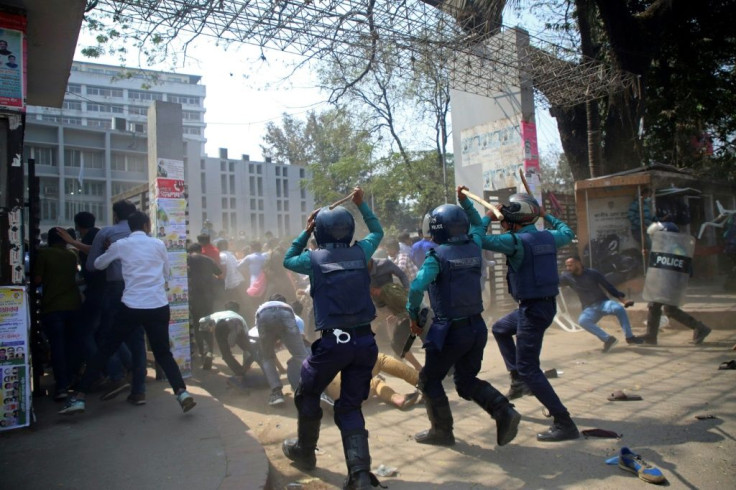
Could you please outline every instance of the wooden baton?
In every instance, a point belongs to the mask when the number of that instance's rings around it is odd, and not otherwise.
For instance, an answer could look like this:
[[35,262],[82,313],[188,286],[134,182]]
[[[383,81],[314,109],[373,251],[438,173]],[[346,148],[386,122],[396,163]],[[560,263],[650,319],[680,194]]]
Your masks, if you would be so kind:
[[351,200],[355,194],[355,190],[348,195],[335,202],[328,207],[329,210],[331,210],[347,201]]
[[527,194],[533,196],[525,176],[524,172],[522,168],[520,168],[519,171],[520,177]]
[[465,189],[464,188],[461,192],[469,198],[477,202],[491,211],[496,217],[499,221],[503,221],[504,217],[502,213],[494,206],[481,198]]

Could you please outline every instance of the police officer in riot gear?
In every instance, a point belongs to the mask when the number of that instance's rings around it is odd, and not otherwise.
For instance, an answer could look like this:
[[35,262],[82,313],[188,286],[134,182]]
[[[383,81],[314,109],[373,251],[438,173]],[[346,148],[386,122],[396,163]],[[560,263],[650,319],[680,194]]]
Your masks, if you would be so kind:
[[422,266],[411,285],[407,307],[412,323],[412,332],[418,335],[422,331],[417,322],[424,290],[428,289],[431,305],[435,315],[425,341],[426,357],[425,365],[419,376],[419,388],[424,394],[427,412],[431,428],[415,435],[415,440],[420,443],[447,446],[454,445],[453,418],[442,381],[453,365],[455,367],[454,380],[458,394],[464,399],[476,401],[496,422],[498,446],[504,445],[514,440],[521,417],[505,397],[489,383],[478,378],[488,335],[487,327],[481,315],[483,308],[480,284],[482,262],[480,240],[472,241],[468,234],[469,222],[462,208],[452,203],[438,206],[431,214],[430,233],[435,246],[428,251]]
[[[700,345],[711,332],[711,328],[684,311],[677,304],[676,298],[683,296],[691,273],[692,263],[686,252],[684,247],[675,254],[676,246],[667,252],[658,249],[653,245],[650,254],[649,266],[645,281],[644,297],[651,300],[648,304],[647,332],[644,338],[644,345],[657,345],[657,340],[661,317],[663,308],[666,315],[693,330],[692,344]],[[679,234],[679,229],[675,223],[668,221],[657,221],[648,226],[647,233],[654,243],[654,236],[661,233],[660,237],[664,238],[663,242],[675,242],[675,234]],[[657,240],[658,246],[661,240]]]
[[[303,469],[309,470],[317,466],[315,453],[321,420],[320,395],[337,374],[341,373],[342,380],[340,394],[334,405],[335,422],[341,432],[348,473],[345,489],[367,489],[380,483],[370,471],[371,461],[365,422],[361,409],[362,402],[369,396],[372,370],[376,362],[378,351],[370,324],[376,315],[370,292],[370,280],[367,264],[383,237],[383,230],[378,220],[363,199],[363,191],[357,186],[351,199],[360,211],[369,231],[364,239],[352,243],[355,224],[352,215],[343,207],[321,208],[310,215],[306,228],[293,242],[284,259],[284,267],[297,273],[309,275],[316,327],[322,336],[312,344],[310,355],[302,365],[300,385],[295,394],[295,402],[298,412],[298,438],[285,441],[282,448],[285,455]],[[313,231],[318,247],[315,251],[305,250],[310,235]]]
[[[559,441],[579,438],[579,432],[569,413],[540,369],[540,355],[544,333],[551,324],[556,313],[556,297],[558,293],[557,249],[571,242],[575,234],[565,223],[546,213],[531,195],[522,193],[511,195],[509,204],[499,208],[504,218],[500,225],[508,232],[498,235],[484,235],[492,216],[487,216],[482,220],[472,204],[461,191],[468,188],[461,185],[458,189],[458,198],[470,221],[473,235],[481,237],[483,249],[504,253],[507,257],[508,274],[507,279],[511,295],[519,303],[519,308],[498,320],[491,328],[512,379],[512,389],[508,396],[514,395],[514,388],[519,389],[521,381],[547,409],[555,421],[548,431],[537,435],[538,441]],[[534,225],[540,216],[555,229],[550,231],[538,231]]]

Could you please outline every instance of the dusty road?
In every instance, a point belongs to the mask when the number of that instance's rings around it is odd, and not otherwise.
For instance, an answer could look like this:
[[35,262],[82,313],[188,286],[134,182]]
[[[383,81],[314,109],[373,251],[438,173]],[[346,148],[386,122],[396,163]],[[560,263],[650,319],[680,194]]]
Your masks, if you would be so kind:
[[[455,416],[455,434],[458,444],[450,449],[415,444],[411,435],[429,426],[423,404],[403,412],[372,398],[364,405],[374,468],[382,464],[397,469],[399,475],[381,479],[392,489],[437,488],[586,488],[613,489],[648,485],[634,475],[603,462],[626,445],[663,471],[672,489],[733,489],[736,481],[736,370],[718,370],[719,363],[735,358],[736,329],[716,329],[701,347],[687,344],[692,331],[674,327],[662,331],[659,347],[626,346],[618,326],[603,321],[604,328],[622,341],[608,354],[600,353],[601,342],[586,332],[568,333],[553,327],[548,331],[542,356],[542,369],[556,368],[561,375],[551,381],[581,429],[604,428],[624,435],[621,439],[583,439],[561,443],[537,443],[535,435],[549,426],[536,399],[525,397],[515,404],[523,417],[518,437],[506,447],[495,447],[495,423],[476,404],[459,399],[449,379],[445,384]],[[218,357],[215,371],[194,373],[201,385],[248,425],[264,447],[271,463],[270,482],[273,489],[294,488],[317,489],[340,488],[346,473],[340,437],[329,410],[324,413],[316,471],[305,473],[293,467],[280,451],[282,440],[296,435],[296,412],[289,388],[285,407],[273,408],[266,404],[268,393],[257,366],[248,376],[253,387],[248,394],[228,388],[225,379],[230,373]],[[489,340],[481,376],[505,392],[509,382],[493,339]],[[618,389],[642,396],[642,401],[607,401],[608,395]],[[402,381],[389,379],[389,383],[399,391],[409,391]],[[711,415],[715,418],[698,420],[695,415]],[[635,333],[643,333],[642,327],[635,326]]]

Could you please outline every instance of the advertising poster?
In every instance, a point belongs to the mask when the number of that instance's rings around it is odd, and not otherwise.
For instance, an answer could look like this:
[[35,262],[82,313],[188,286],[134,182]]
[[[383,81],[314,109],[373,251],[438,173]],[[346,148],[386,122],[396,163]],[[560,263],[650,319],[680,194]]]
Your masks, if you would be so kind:
[[186,200],[182,199],[158,199],[156,215],[157,226],[163,226],[167,227],[176,226],[184,226],[186,229],[187,219],[187,209]]
[[25,289],[21,287],[0,287],[0,379],[2,383],[0,387],[0,394],[2,402],[2,412],[0,412],[0,430],[6,430],[29,425],[31,411],[28,355],[29,351],[28,338],[29,314]]
[[157,179],[165,179],[184,180],[184,162],[181,160],[176,160],[159,158],[157,161],[156,175]]
[[156,178],[157,195],[163,199],[183,199],[184,197],[186,186],[183,180],[160,178]]
[[168,293],[169,302],[171,307],[180,306],[188,306],[188,291],[187,278],[176,277],[169,280],[167,295]]
[[187,269],[187,254],[182,251],[168,251],[168,257],[171,271],[171,275],[169,280],[174,279],[179,279],[183,277],[186,279]]
[[190,346],[189,323],[188,322],[170,323],[169,328],[169,335],[172,346],[172,354],[178,365],[184,378],[190,377],[192,372]]
[[25,53],[25,40],[26,18],[20,15],[0,12],[0,108],[24,111],[25,107],[26,84],[25,77],[26,64]]

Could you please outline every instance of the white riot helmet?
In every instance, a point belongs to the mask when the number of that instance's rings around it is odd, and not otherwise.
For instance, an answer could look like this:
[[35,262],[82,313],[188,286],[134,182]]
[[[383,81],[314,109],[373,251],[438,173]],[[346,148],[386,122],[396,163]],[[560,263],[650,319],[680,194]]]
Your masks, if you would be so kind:
[[536,199],[528,193],[515,193],[509,199],[509,204],[502,206],[501,211],[505,220],[511,223],[516,223],[524,225],[534,224],[539,217],[540,211],[540,207]]
[[424,215],[421,229],[423,238],[431,238],[430,227],[431,215],[428,213]]
[[679,232],[679,228],[674,223],[670,222],[664,222],[654,221],[647,229],[647,234],[650,236],[657,232],[664,231],[671,232],[675,232],[675,233]]

